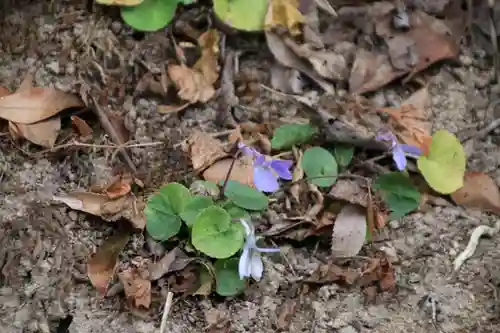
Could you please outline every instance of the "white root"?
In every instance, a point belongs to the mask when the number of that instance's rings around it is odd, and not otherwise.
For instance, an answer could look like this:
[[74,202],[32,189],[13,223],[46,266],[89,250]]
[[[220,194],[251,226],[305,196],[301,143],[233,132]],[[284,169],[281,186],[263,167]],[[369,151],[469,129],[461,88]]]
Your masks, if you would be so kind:
[[498,233],[500,230],[500,221],[497,221],[494,227],[491,227],[484,225],[479,226],[475,228],[471,235],[467,246],[464,251],[459,254],[454,261],[453,266],[454,264],[454,272],[458,271],[465,261],[471,257],[474,253],[479,242],[479,239],[484,235],[491,237]]

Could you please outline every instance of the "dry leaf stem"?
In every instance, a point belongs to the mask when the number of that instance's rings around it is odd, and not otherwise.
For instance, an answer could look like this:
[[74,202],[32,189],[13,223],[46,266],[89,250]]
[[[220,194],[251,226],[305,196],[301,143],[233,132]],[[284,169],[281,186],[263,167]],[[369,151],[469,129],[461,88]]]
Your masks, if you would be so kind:
[[171,306],[172,306],[173,297],[173,293],[169,291],[167,295],[163,311],[163,313],[161,321],[160,329],[159,333],[164,333],[166,328],[166,325]]

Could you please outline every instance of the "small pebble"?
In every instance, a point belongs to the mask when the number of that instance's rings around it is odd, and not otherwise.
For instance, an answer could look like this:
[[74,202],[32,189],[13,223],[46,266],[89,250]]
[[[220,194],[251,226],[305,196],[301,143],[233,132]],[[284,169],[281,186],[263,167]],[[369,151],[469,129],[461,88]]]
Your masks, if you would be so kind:
[[460,55],[459,58],[460,63],[465,66],[471,66],[473,61],[471,57],[467,55]]
[[58,61],[53,61],[46,65],[47,70],[53,74],[59,74],[60,72],[60,66]]
[[342,327],[339,331],[339,333],[358,333],[358,332],[354,327],[350,326],[344,326],[346,327]]

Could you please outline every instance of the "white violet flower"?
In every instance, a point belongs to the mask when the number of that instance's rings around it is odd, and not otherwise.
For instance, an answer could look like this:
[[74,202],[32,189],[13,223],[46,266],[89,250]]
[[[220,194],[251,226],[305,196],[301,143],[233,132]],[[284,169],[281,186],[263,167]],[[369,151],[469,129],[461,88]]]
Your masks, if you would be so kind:
[[242,253],[239,262],[239,271],[240,279],[244,279],[246,277],[251,277],[258,282],[262,277],[263,271],[263,264],[261,256],[261,253],[273,253],[281,251],[279,248],[261,248],[256,245],[257,239],[255,235],[255,231],[252,223],[248,221],[241,219],[240,222],[243,226],[245,228],[246,238]]

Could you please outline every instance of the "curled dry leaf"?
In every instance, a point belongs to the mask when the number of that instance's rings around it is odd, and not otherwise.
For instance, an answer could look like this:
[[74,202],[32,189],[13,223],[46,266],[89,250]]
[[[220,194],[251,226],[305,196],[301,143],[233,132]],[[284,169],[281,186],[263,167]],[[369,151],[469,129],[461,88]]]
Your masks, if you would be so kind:
[[222,142],[209,134],[199,131],[194,131],[187,140],[187,151],[189,152],[195,172],[201,172],[215,163],[215,162],[228,156],[228,154],[224,151]]
[[292,175],[292,185],[290,187],[289,191],[292,196],[297,203],[300,203],[300,199],[301,191],[303,184],[299,181],[304,178],[304,171],[302,167],[303,152],[295,147],[292,147],[295,159],[297,161],[296,166],[293,170]]
[[149,275],[151,280],[153,281],[157,280],[166,274],[172,272],[178,271],[183,269],[190,263],[197,258],[188,257],[180,248],[176,247],[163,256],[159,261],[155,263],[150,265],[149,270]]
[[92,128],[85,121],[79,117],[75,115],[74,114],[71,118],[72,123],[78,134],[83,138],[85,138],[91,136],[93,132]]
[[23,124],[31,124],[36,123],[56,115],[63,110],[76,107],[83,107],[84,105],[80,98],[72,94],[53,88],[32,87],[28,89],[20,89],[14,93],[0,98],[0,118],[16,123]]
[[468,208],[478,209],[483,211],[490,212],[500,215],[500,191],[494,180],[487,174],[480,172],[466,172],[464,176],[464,184],[462,188],[451,194],[451,197],[455,203]]
[[218,63],[219,49],[219,42],[220,38],[219,34],[217,30],[212,29],[203,33],[198,39],[198,43],[201,48],[201,56],[192,68],[196,69],[202,73],[208,83],[212,85],[216,82],[219,76],[220,67]]
[[285,27],[289,31],[292,36],[297,36],[301,34],[301,28],[305,20],[302,14],[299,10],[299,0],[270,0],[268,10],[265,19],[265,29],[270,30],[277,27]]
[[12,138],[17,139],[23,138],[35,144],[48,148],[53,148],[55,144],[61,128],[61,121],[58,117],[32,124],[25,124],[19,123],[9,122],[9,132]]
[[[233,180],[249,186],[251,187],[255,187],[253,180],[253,169],[252,165],[244,160],[239,159],[235,161],[233,168],[229,177],[229,180]],[[217,183],[221,181],[225,180],[227,173],[228,173],[233,160],[230,158],[220,160],[215,163],[204,171],[202,176],[205,180],[210,181]]]
[[394,29],[392,22],[394,14],[390,12],[376,20],[376,33],[385,40],[388,50],[388,54],[371,52],[362,49],[357,52],[349,81],[350,93],[360,94],[376,90],[396,79],[408,74],[412,75],[425,69],[438,61],[446,59],[453,59],[458,56],[459,48],[449,29],[444,22],[417,10],[410,13],[411,30],[403,31]]
[[103,194],[88,192],[74,192],[63,196],[54,196],[53,200],[64,203],[72,209],[82,211],[100,217],[104,220],[109,222],[113,222],[123,218],[129,220],[135,228],[144,229],[146,223],[143,211],[145,206],[144,202],[138,200],[132,196],[128,195],[112,199],[107,195]]
[[284,39],[289,37],[283,37],[272,31],[265,31],[266,41],[271,52],[279,63],[287,67],[296,69],[309,77],[328,93],[334,93],[334,88],[332,84],[327,81],[317,73],[307,61],[307,60],[300,57],[287,45]]
[[131,267],[118,274],[118,279],[122,282],[124,289],[125,295],[128,301],[132,306],[136,308],[143,307],[149,309],[151,302],[151,282],[149,279],[145,279],[140,273],[136,267]]
[[94,254],[87,260],[87,274],[93,286],[103,295],[105,294],[109,284],[114,275],[117,264],[118,257],[130,238],[130,233],[125,232],[121,232],[108,238],[99,246]]
[[331,188],[328,195],[332,198],[336,200],[342,200],[348,202],[352,204],[359,205],[363,207],[368,207],[369,199],[368,189],[366,181],[357,178],[351,179],[340,178],[336,182]]
[[406,100],[402,104],[400,108],[384,108],[379,110],[389,115],[389,123],[400,140],[407,144],[416,146],[421,148],[426,156],[432,138],[430,133],[431,129],[431,125],[429,121],[430,112],[429,108],[430,102],[430,96],[427,87],[424,87],[415,92]]
[[350,268],[346,268],[340,267],[334,264],[321,264],[318,268],[305,282],[309,283],[320,284],[335,283],[352,285],[356,282],[359,277],[359,273],[354,270]]
[[367,232],[366,209],[356,205],[347,204],[342,209],[338,215],[334,225],[332,237],[332,255],[335,257],[351,257],[357,255],[361,249],[365,241]]
[[200,102],[205,103],[211,99],[215,94],[215,90],[212,85],[204,75],[203,73],[195,69],[192,69],[184,65],[180,65],[170,64],[167,69],[170,79],[174,82],[178,89],[178,96],[182,99],[190,103],[195,103]]

